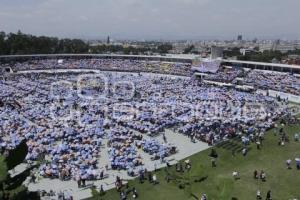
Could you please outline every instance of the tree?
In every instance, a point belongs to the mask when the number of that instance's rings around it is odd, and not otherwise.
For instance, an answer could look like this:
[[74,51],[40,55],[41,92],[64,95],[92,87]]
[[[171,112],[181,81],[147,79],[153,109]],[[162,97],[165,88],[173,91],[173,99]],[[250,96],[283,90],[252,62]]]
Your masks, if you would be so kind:
[[3,55],[8,53],[8,49],[7,46],[5,39],[6,39],[6,35],[5,32],[0,32],[0,55]]
[[89,45],[82,40],[78,39],[63,39],[59,40],[58,38],[52,37],[40,36],[36,36],[25,34],[20,31],[16,33],[12,33],[6,34],[4,32],[0,32],[0,55],[11,54],[42,54],[65,53],[88,53],[89,49]]
[[1,183],[7,178],[8,174],[7,170],[8,172],[7,166],[5,160],[5,158],[1,156],[0,157],[0,183]]
[[14,168],[18,165],[22,163],[25,159],[28,152],[28,147],[26,143],[28,141],[24,140],[16,147],[16,148],[10,151],[8,156],[5,160],[6,164],[7,164],[7,168],[10,170]]
[[193,45],[188,46],[190,47],[185,48],[183,53],[186,54],[193,52],[191,51],[196,47]]
[[241,55],[240,50],[239,48],[235,47],[233,48],[232,48],[228,50],[224,50],[223,55],[224,53],[224,57],[229,57],[240,56]]
[[244,56],[238,56],[238,59],[241,60],[249,61],[266,62],[271,62],[274,58],[278,60],[281,60],[285,54],[284,54],[279,51],[265,51],[262,53],[258,52],[254,52],[247,54]]
[[22,185],[23,183],[30,174],[32,169],[36,167],[37,166],[33,166],[25,170],[17,175],[13,177],[12,178],[8,172],[8,170],[12,169],[18,165],[22,163],[28,151],[28,148],[26,144],[26,140],[23,140],[15,149],[10,151],[7,157],[0,156],[0,198],[5,194],[9,194],[10,198],[11,199],[15,200],[30,199],[39,199],[38,194],[33,192],[28,192],[27,188]]
[[165,54],[163,53],[167,53],[174,48],[173,47],[172,45],[168,43],[164,43],[164,44],[157,45],[159,46],[157,47],[158,53]]

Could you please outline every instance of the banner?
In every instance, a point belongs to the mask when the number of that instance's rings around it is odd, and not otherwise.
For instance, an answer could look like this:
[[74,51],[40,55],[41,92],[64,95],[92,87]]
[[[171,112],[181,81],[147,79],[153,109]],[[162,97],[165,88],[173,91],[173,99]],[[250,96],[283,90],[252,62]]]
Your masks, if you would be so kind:
[[201,60],[200,62],[197,60],[194,61],[192,66],[192,70],[195,71],[197,71],[203,73],[216,73],[219,69],[221,62],[221,60],[214,60],[208,59],[206,60]]

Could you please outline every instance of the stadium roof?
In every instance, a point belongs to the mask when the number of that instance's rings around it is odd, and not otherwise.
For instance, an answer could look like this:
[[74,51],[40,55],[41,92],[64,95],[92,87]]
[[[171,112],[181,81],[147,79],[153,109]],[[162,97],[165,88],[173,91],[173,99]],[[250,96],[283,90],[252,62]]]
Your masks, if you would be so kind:
[[230,60],[224,59],[221,61],[226,62],[232,63],[245,64],[256,65],[267,66],[274,67],[287,68],[300,69],[300,66],[298,65],[290,65],[286,64],[272,63],[259,62],[249,61],[234,60]]

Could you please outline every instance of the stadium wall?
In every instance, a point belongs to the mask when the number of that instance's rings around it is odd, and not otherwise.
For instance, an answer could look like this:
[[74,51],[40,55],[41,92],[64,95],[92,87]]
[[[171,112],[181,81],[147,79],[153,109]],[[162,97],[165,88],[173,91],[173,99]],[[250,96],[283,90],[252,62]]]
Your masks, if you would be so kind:
[[[33,55],[6,55],[0,56],[0,63],[19,62],[38,59],[87,59],[91,58],[106,59],[120,59],[135,60],[154,61],[167,62],[192,64],[197,56],[195,54],[194,58],[190,57],[185,57],[181,55],[154,56],[140,55],[128,55],[106,54],[37,54]],[[253,62],[249,61],[232,60],[222,59],[222,65],[233,66],[239,68],[247,68],[264,70],[271,71],[276,71],[283,72],[300,74],[300,66],[296,65],[292,65],[272,63]]]

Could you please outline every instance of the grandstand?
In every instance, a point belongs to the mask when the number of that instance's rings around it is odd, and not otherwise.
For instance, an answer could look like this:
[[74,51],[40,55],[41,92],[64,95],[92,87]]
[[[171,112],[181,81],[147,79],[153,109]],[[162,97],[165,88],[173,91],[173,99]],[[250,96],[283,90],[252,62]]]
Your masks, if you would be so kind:
[[[40,55],[6,56],[0,57],[2,69],[16,72],[9,75],[6,80],[0,81],[0,98],[10,97],[13,103],[1,105],[0,123],[6,131],[1,139],[1,145],[6,150],[12,150],[25,138],[30,149],[26,158],[27,163],[43,160],[35,174],[39,180],[37,184],[29,183],[29,189],[34,191],[41,189],[48,191],[52,189],[57,191],[61,188],[72,190],[72,194],[81,198],[86,198],[92,195],[86,190],[77,189],[75,181],[87,181],[93,185],[107,184],[106,190],[114,188],[117,184],[116,177],[121,177],[122,180],[131,180],[143,173],[173,164],[211,146],[222,146],[230,145],[229,139],[235,139],[246,146],[251,140],[251,132],[263,133],[275,126],[276,120],[290,116],[294,113],[289,107],[288,101],[299,101],[299,78],[290,73],[276,72],[254,69],[246,70],[242,67],[234,66],[222,66],[221,60],[204,60],[195,62],[190,58],[150,56],[94,55],[83,54],[81,55]],[[202,82],[195,79],[192,71],[194,65],[198,66],[201,75],[206,76]],[[242,149],[239,143],[233,153],[240,153]],[[21,126],[16,135],[14,126]]]
[[[38,55],[18,55],[0,56],[0,62],[4,63],[5,62],[21,61],[41,59],[72,59],[70,58],[79,59],[89,58],[108,59],[124,59],[135,60],[156,61],[166,62],[183,63],[187,63],[191,64],[197,60],[199,56],[189,56],[175,55],[157,56],[135,55],[126,55],[104,54],[44,54]],[[240,67],[238,68],[245,68],[266,70],[270,70],[284,72],[300,74],[300,66],[274,63],[253,62],[249,61],[232,60],[222,59],[221,65]]]

